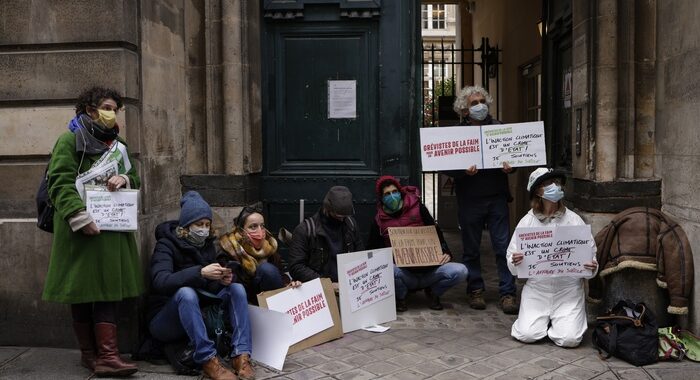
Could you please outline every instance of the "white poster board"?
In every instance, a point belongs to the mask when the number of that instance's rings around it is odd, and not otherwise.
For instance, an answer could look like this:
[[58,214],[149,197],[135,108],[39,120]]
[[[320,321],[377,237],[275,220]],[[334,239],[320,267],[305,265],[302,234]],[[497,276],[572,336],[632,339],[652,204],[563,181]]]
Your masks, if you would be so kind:
[[580,225],[578,226],[562,226],[517,228],[514,233],[516,238],[516,250],[524,255],[523,261],[516,267],[519,278],[548,277],[584,277],[592,274],[591,270],[585,269],[582,264],[593,260],[593,252],[591,244],[593,239],[590,225]]
[[501,168],[503,163],[506,162],[512,167],[535,166],[541,166],[546,165],[546,150],[544,136],[544,127],[542,121],[525,123],[493,125],[482,126],[483,156],[483,163],[484,168]]
[[437,171],[466,169],[474,165],[478,169],[501,168],[504,161],[508,162],[511,167],[536,166],[546,165],[546,150],[543,121],[538,122],[476,126],[420,128],[422,171]]
[[481,131],[479,127],[467,126],[461,127],[444,127],[420,128],[421,155],[423,171],[437,171],[444,170],[465,169],[475,164],[479,168],[483,168],[480,138],[481,140]]
[[328,119],[354,119],[357,117],[356,80],[328,80]]
[[293,338],[291,344],[296,343],[304,339],[333,326],[333,322],[330,310],[319,278],[305,283],[301,286],[297,288],[291,288],[266,299],[268,309],[286,313],[292,316],[293,324]]
[[92,218],[99,229],[105,231],[136,231],[138,227],[138,190],[134,189],[120,189],[117,191],[109,191],[103,187],[86,186],[85,190],[86,204],[86,211]]
[[362,251],[338,255],[338,281],[342,324],[344,333],[396,319],[395,300],[395,293],[392,254],[391,247],[382,249]]
[[293,317],[288,314],[262,308],[251,305],[248,305],[248,309],[250,318],[252,342],[252,352],[251,357],[255,360],[281,371],[283,367],[288,350],[293,338]]

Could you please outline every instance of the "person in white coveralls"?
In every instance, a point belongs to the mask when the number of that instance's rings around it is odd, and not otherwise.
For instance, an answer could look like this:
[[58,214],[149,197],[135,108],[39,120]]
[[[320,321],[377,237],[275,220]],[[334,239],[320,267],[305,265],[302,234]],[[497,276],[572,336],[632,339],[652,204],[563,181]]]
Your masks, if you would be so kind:
[[[515,339],[527,343],[534,342],[547,336],[557,345],[563,347],[575,347],[579,345],[587,328],[587,324],[585,308],[584,279],[579,277],[529,278],[522,290],[520,307],[518,318],[512,326],[511,334]],[[575,213],[565,207],[562,201],[564,194],[562,187],[566,178],[563,173],[544,168],[538,168],[531,173],[527,187],[530,194],[531,210],[521,219],[516,228],[573,225],[585,225],[584,221]],[[517,250],[515,233],[507,250],[507,263],[512,274],[517,275],[516,266],[523,262],[523,253]],[[596,247],[592,235],[590,241],[592,252],[591,261],[584,264],[584,268],[591,271],[585,278],[592,278],[597,272],[598,266],[595,256]]]

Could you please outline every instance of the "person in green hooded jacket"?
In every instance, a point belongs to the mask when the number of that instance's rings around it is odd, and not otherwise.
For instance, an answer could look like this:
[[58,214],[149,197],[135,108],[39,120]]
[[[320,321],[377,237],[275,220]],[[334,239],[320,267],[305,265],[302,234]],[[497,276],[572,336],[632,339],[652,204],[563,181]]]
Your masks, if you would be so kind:
[[76,105],[76,116],[68,124],[68,131],[61,135],[54,146],[47,174],[48,193],[55,210],[54,219],[54,232],[50,260],[43,293],[43,300],[71,305],[73,328],[81,350],[81,364],[99,376],[129,376],[138,370],[135,364],[126,362],[119,355],[117,340],[117,306],[122,299],[139,296],[143,290],[143,280],[136,240],[133,232],[101,231],[86,210],[86,206],[76,185],[76,176],[87,171],[104,156],[117,157],[119,172],[103,179],[102,185],[110,191],[126,188],[137,189],[140,185],[140,180],[129,156],[125,141],[119,137],[119,127],[116,122],[116,114],[123,106],[121,96],[114,90],[95,86],[81,94]]

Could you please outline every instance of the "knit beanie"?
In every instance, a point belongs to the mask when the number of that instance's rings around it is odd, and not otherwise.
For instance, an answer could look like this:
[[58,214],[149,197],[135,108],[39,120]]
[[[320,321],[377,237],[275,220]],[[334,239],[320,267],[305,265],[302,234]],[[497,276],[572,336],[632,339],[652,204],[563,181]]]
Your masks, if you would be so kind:
[[189,191],[184,194],[180,202],[181,206],[181,210],[179,222],[179,226],[186,227],[195,222],[201,219],[208,219],[211,221],[213,218],[211,209],[209,205],[201,196],[197,191]]
[[333,186],[327,193],[323,201],[323,206],[326,211],[331,211],[338,215],[345,216],[350,216],[354,214],[354,211],[352,199],[352,195],[348,188],[344,186]]

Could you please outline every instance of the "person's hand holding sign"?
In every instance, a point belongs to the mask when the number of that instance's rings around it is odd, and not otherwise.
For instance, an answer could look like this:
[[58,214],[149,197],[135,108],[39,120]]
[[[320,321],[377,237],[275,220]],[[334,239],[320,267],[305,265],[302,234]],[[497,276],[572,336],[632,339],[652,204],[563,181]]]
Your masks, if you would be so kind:
[[478,170],[476,166],[477,165],[473,165],[466,169],[466,174],[470,176],[471,176],[475,175],[478,171]]
[[117,175],[110,177],[107,183],[107,189],[110,191],[115,191],[122,187],[126,187],[126,179],[121,176],[115,176]]
[[596,261],[591,261],[583,264],[584,268],[589,270],[594,271],[596,270],[598,265]]
[[518,265],[522,262],[524,257],[523,253],[518,252],[514,252],[512,256],[512,262],[514,265]]
[[512,172],[513,170],[513,169],[506,160],[502,163],[502,167],[503,166],[501,170],[505,173],[508,174]]

